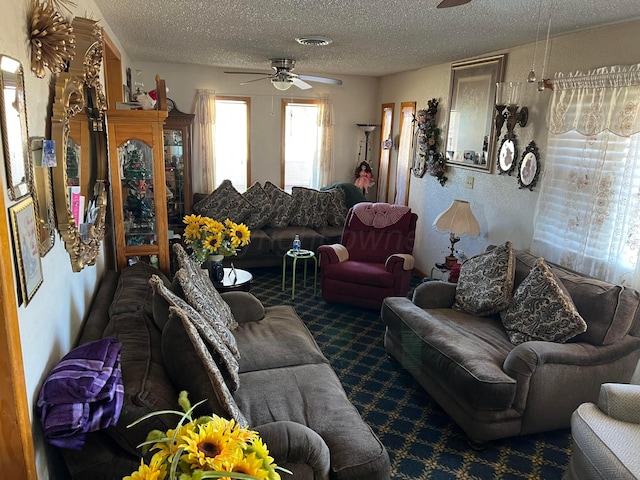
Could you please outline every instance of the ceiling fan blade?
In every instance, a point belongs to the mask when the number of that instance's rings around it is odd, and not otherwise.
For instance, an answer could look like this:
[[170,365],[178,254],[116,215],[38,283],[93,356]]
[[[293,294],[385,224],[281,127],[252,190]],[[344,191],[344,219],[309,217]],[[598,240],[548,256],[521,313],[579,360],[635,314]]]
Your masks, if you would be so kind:
[[292,79],[293,85],[294,85],[299,88],[304,90],[312,88],[313,87],[309,84],[303,81],[299,78],[294,78]]
[[254,72],[234,71],[225,71],[222,73],[229,74],[235,74],[254,75],[269,75],[269,73],[267,72]]
[[444,8],[448,8],[463,5],[468,3],[472,0],[443,0],[438,4],[436,8],[440,9]]
[[320,77],[308,75],[303,75],[301,74],[297,76],[299,79],[304,80],[315,82],[332,84],[337,85],[342,85],[342,81],[341,80],[323,77]]
[[265,76],[262,78],[260,78],[247,81],[240,83],[240,85],[246,85],[246,84],[258,81],[264,80],[270,78],[269,76]]

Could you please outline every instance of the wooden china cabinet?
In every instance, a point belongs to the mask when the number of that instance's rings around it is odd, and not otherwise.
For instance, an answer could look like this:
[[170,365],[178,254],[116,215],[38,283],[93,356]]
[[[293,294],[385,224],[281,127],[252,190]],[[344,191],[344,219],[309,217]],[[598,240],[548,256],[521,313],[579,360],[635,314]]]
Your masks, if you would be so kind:
[[116,258],[118,269],[122,269],[129,264],[142,261],[155,265],[166,274],[170,273],[167,200],[163,143],[163,128],[167,114],[167,110],[127,110],[109,109],[107,115],[110,165],[116,247]]
[[172,100],[167,99],[168,116],[163,129],[164,141],[164,164],[166,185],[168,225],[169,230],[181,235],[184,230],[183,218],[187,214],[192,213],[191,168],[192,144],[192,135],[193,123],[195,115],[184,113],[178,110]]

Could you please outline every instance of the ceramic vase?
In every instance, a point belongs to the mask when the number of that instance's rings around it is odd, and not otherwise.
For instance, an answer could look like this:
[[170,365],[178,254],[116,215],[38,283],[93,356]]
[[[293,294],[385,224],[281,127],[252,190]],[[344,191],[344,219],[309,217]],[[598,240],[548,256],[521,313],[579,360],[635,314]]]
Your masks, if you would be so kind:
[[207,264],[206,264],[211,281],[215,283],[220,283],[223,281],[224,275],[223,261],[224,257],[223,255],[209,255],[207,258]]

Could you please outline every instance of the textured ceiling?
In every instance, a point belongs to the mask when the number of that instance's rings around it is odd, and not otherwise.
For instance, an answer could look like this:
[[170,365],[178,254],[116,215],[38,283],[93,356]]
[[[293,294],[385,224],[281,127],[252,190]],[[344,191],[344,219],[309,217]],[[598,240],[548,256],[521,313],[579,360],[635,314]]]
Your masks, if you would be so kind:
[[[447,9],[436,9],[439,0],[94,0],[132,61],[196,64],[246,70],[269,71],[269,58],[292,58],[297,60],[296,73],[365,75],[379,76],[467,58],[535,41],[539,24],[539,56],[543,52],[550,9],[552,8],[551,36],[555,36],[607,24],[640,18],[639,0],[540,0],[474,0],[465,5]],[[304,46],[296,43],[293,38],[307,35],[331,36],[333,43],[324,47]]]

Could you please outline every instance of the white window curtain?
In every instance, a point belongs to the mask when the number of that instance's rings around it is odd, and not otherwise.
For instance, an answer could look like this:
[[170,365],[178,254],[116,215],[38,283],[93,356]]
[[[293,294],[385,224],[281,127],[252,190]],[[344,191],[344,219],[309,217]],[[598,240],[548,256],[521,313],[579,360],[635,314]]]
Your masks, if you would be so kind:
[[317,188],[328,185],[333,182],[334,176],[333,134],[333,127],[334,123],[333,114],[333,104],[330,96],[326,95],[322,95],[318,100],[318,129],[319,133],[318,146],[318,165]]
[[549,111],[549,133],[544,173],[537,205],[531,252],[571,269],[614,283],[640,288],[640,126],[640,64],[627,67],[607,67],[587,72],[557,73],[553,82],[554,88]]
[[[199,148],[197,161],[199,161],[200,191],[205,192],[211,192],[215,183],[214,175],[215,157],[214,138],[215,140],[215,109],[216,97],[215,92],[208,90],[197,90],[196,95],[196,119],[198,128]],[[193,173],[199,172],[194,166]],[[198,177],[193,175],[194,179]]]

